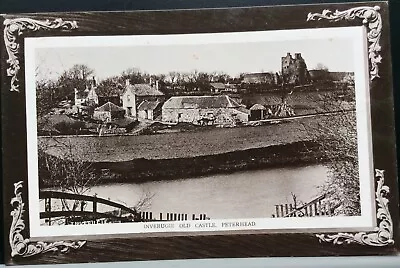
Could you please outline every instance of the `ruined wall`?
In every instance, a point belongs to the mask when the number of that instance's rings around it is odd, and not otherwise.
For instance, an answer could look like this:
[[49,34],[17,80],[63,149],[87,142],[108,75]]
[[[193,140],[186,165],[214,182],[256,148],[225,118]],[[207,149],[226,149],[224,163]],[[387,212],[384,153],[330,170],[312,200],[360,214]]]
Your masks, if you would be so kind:
[[302,85],[310,83],[310,76],[304,59],[302,58],[301,53],[296,53],[294,59],[290,53],[287,53],[286,57],[282,57],[282,79],[285,84],[296,85]]

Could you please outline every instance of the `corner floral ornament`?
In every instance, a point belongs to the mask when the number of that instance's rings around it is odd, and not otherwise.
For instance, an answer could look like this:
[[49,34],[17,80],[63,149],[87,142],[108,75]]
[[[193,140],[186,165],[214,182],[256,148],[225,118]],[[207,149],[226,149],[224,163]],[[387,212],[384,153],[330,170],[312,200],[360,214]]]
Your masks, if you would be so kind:
[[8,56],[7,63],[11,66],[7,70],[7,76],[11,77],[10,91],[14,91],[19,92],[18,78],[18,74],[20,69],[20,62],[18,56],[20,46],[17,41],[17,36],[21,35],[27,30],[31,31],[46,30],[58,29],[65,30],[70,30],[79,28],[76,21],[64,21],[60,18],[53,21],[48,20],[44,21],[35,20],[27,18],[17,18],[15,19],[6,19],[3,24],[4,24],[4,41],[6,49]]
[[378,64],[381,63],[382,58],[380,54],[381,48],[379,43],[381,35],[382,25],[382,21],[381,16],[379,12],[380,8],[378,5],[373,7],[358,7],[343,11],[338,11],[332,12],[329,10],[323,10],[322,13],[308,13],[307,21],[317,20],[325,19],[333,21],[346,20],[353,20],[357,18],[362,19],[362,23],[367,26],[368,32],[367,36],[369,44],[368,52],[370,63],[370,79],[371,81],[380,76],[378,73],[379,69]]
[[49,252],[55,252],[60,251],[61,253],[65,253],[72,249],[78,249],[85,245],[87,241],[80,241],[72,242],[60,241],[49,243],[39,241],[37,242],[32,242],[28,239],[25,239],[21,233],[25,228],[23,217],[24,209],[24,204],[22,200],[21,190],[22,186],[22,181],[14,184],[14,191],[15,197],[11,201],[11,205],[16,206],[11,213],[12,218],[12,222],[9,235],[9,241],[11,249],[11,256],[14,257],[20,256],[21,257],[30,257],[39,254]]
[[388,205],[388,200],[385,196],[389,193],[389,187],[384,185],[384,170],[375,169],[375,176],[377,180],[376,198],[377,204],[377,217],[379,224],[372,233],[368,233],[362,232],[354,234],[348,233],[339,233],[334,235],[330,235],[320,234],[316,235],[320,240],[320,242],[331,242],[338,245],[344,244],[357,243],[362,245],[373,246],[379,246],[377,247],[392,245],[394,244],[393,235],[393,224]]

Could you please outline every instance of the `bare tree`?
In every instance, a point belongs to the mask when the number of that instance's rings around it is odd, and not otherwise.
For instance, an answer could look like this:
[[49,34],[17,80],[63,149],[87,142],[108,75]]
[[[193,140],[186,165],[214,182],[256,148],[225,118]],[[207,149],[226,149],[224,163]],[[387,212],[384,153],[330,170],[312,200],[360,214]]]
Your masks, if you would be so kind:
[[[98,186],[103,178],[103,175],[98,174],[95,170],[92,164],[82,157],[84,151],[88,151],[88,147],[94,144],[78,147],[72,143],[70,139],[66,140],[61,140],[53,137],[50,142],[45,139],[39,140],[38,145],[39,171],[39,176],[42,187],[48,187],[55,188],[63,192],[71,193],[81,195],[87,194],[94,186]],[[150,208],[152,200],[154,196],[150,191],[143,190],[141,194],[132,208],[136,213],[134,217],[136,220],[140,212]],[[74,201],[61,199],[61,209],[65,211],[76,211],[77,209],[86,208],[86,201],[76,200]]]
[[315,68],[315,70],[320,70],[329,71],[328,67],[325,65],[321,63],[318,63]]
[[361,211],[360,205],[359,184],[358,163],[356,114],[354,110],[347,109],[348,103],[335,99],[335,95],[328,94],[323,97],[326,98],[325,102],[331,106],[336,106],[337,114],[319,117],[318,120],[307,121],[302,123],[310,138],[318,143],[326,162],[329,171],[328,178],[323,186],[320,188],[321,192],[327,194],[330,207],[333,215],[346,215],[351,216],[356,215],[360,215]]
[[[58,188],[61,191],[80,195],[84,194],[99,182],[100,177],[96,175],[93,169],[92,164],[79,157],[80,154],[76,153],[75,149],[69,139],[67,142],[62,142],[52,137],[55,145],[51,145],[42,140],[39,140],[38,147],[39,169],[39,176],[42,184],[49,186]],[[61,200],[63,210],[74,211],[79,207],[86,205],[81,201],[67,202],[67,200]],[[47,152],[51,149],[55,149],[58,153],[58,155],[52,155]]]

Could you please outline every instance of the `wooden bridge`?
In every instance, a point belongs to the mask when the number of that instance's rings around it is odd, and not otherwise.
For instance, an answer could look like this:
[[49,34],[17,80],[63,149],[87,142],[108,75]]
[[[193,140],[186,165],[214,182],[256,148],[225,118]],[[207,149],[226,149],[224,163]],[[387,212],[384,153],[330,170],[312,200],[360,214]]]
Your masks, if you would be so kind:
[[[210,218],[205,214],[192,214],[191,219],[188,214],[178,213],[160,213],[158,218],[155,213],[145,211],[140,211],[112,201],[94,196],[75,194],[56,191],[40,191],[38,198],[45,201],[44,211],[40,211],[40,219],[45,219],[47,224],[51,225],[52,221],[57,218],[66,218],[65,224],[81,224],[82,222],[91,223],[120,222],[133,222],[156,221],[175,221],[198,220],[209,220]],[[52,209],[52,203],[58,200],[61,202],[68,200],[73,201],[78,206],[71,209],[67,209],[62,206],[60,211]],[[106,205],[111,208],[105,212],[98,212],[98,204]],[[91,202],[92,206],[89,205]]]

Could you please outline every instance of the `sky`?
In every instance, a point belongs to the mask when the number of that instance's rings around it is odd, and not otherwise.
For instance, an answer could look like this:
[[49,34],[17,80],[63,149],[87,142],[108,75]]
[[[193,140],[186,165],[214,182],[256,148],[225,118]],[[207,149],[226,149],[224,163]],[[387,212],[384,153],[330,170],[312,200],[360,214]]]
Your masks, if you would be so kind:
[[111,76],[118,75],[128,68],[137,68],[151,74],[166,74],[171,71],[188,72],[195,70],[204,72],[221,71],[233,77],[243,73],[278,71],[281,69],[281,57],[288,53],[301,53],[309,70],[313,69],[320,63],[328,67],[329,71],[354,71],[353,47],[351,39],[343,37],[336,38],[275,41],[251,42],[216,44],[153,45],[141,46],[130,45],[128,46],[108,47],[103,44],[99,47],[52,47],[35,49],[35,62],[38,79],[43,78],[57,79],[62,72],[70,68],[75,64],[84,64],[95,70],[95,75],[99,81]]

